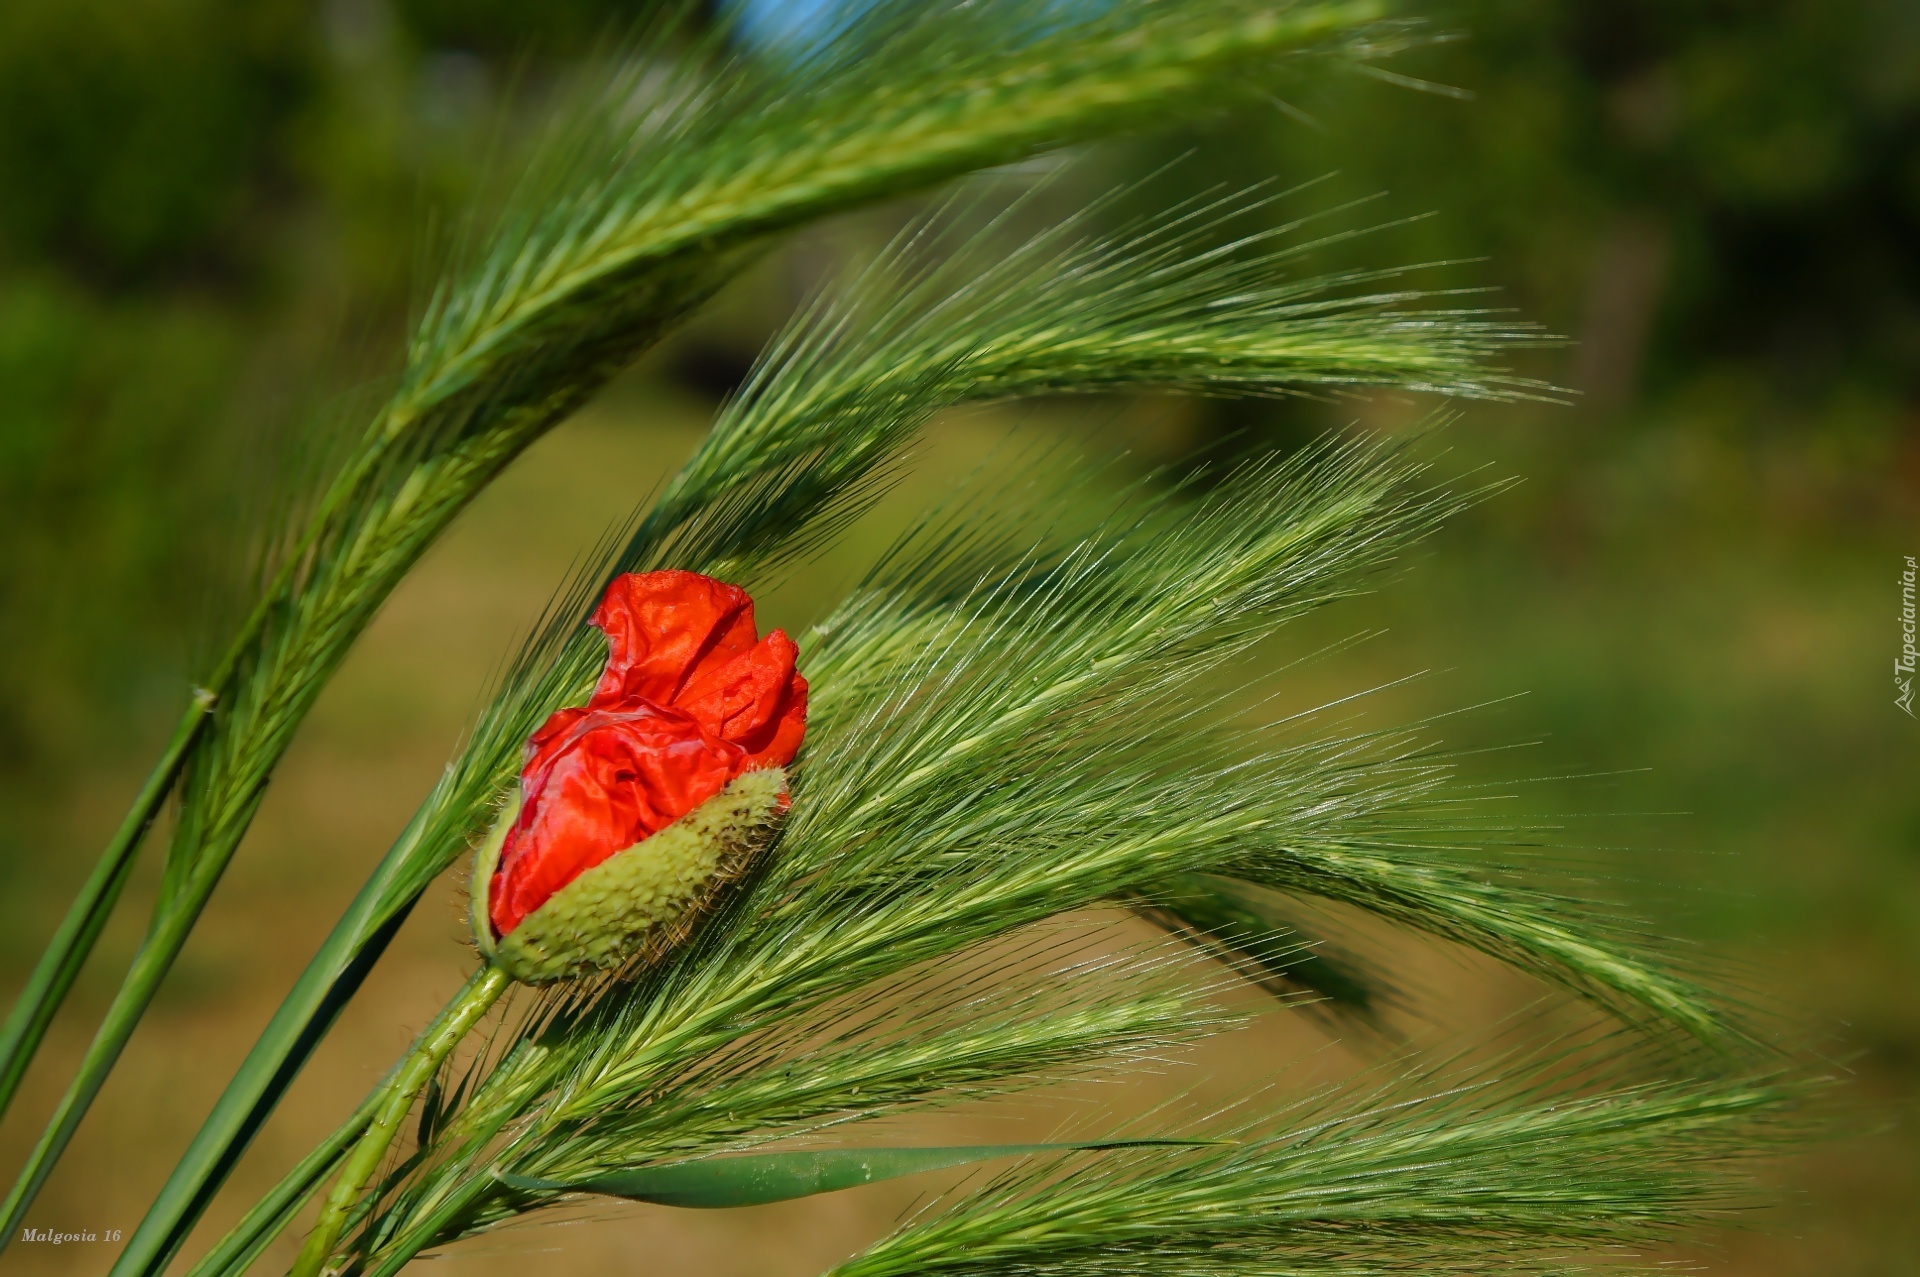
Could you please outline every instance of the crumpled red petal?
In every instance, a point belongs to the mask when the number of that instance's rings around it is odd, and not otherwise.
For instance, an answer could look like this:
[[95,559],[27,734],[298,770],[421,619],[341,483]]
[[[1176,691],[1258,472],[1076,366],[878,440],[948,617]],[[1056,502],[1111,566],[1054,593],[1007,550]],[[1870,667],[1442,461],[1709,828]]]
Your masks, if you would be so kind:
[[638,697],[663,705],[674,703],[690,678],[703,667],[743,654],[755,645],[757,637],[751,598],[740,588],[685,570],[622,575],[613,582],[590,620],[609,640],[609,660],[588,706],[596,708]]
[[799,649],[785,633],[776,629],[757,645],[729,661],[696,672],[675,704],[717,737],[741,745],[749,754],[749,767],[783,765],[793,757],[804,729],[806,684],[793,670]]
[[579,874],[670,824],[747,771],[790,763],[804,737],[807,685],[794,668],[799,649],[782,630],[757,640],[752,601],[740,588],[688,571],[623,575],[613,583],[591,620],[609,636],[609,662],[587,707],[558,710],[529,741],[522,777],[522,810],[505,843],[489,892],[489,913],[497,935],[504,936]]

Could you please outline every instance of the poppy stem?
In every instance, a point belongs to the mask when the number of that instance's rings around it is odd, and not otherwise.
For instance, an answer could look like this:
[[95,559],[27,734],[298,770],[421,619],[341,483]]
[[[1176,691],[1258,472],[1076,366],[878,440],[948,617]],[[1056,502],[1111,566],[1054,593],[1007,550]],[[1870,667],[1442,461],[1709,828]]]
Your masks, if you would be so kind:
[[419,1094],[434,1077],[445,1058],[490,1009],[513,980],[502,969],[490,963],[480,969],[418,1038],[413,1048],[376,1097],[373,1117],[342,1167],[290,1273],[290,1277],[320,1277],[365,1186],[378,1169]]

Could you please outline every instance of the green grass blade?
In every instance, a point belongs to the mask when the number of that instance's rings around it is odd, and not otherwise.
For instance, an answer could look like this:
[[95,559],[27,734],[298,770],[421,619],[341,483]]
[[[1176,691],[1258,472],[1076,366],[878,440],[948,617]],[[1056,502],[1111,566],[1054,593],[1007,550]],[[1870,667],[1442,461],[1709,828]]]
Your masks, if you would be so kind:
[[168,924],[150,935],[132,963],[127,977],[94,1036],[70,1086],[63,1095],[0,1208],[0,1228],[11,1237],[63,1151],[132,1034],[178,949],[183,945],[191,922],[177,915]]
[[1123,1139],[1102,1141],[968,1146],[809,1150],[717,1158],[619,1172],[569,1182],[514,1175],[500,1175],[500,1181],[517,1190],[543,1193],[580,1192],[685,1208],[710,1209],[761,1205],[841,1190],[905,1176],[1005,1158],[1072,1152],[1196,1145],[1211,1142],[1186,1139]]
[[361,1105],[360,1109],[282,1178],[189,1272],[187,1277],[240,1277],[272,1241],[290,1224],[307,1201],[329,1181],[374,1116],[384,1080]]
[[[1216,271],[1177,269],[1179,240],[1149,240],[1143,264],[1113,245],[1084,245],[1060,234],[1041,238],[982,278],[954,282],[966,304],[942,306],[938,297],[868,298],[876,322],[826,325],[829,331],[860,334],[852,343],[790,342],[760,381],[737,401],[607,572],[666,565],[722,572],[743,580],[855,499],[930,412],[951,402],[1049,390],[1192,384],[1202,363],[1221,384],[1247,388],[1297,381],[1314,366],[1285,344],[1302,304],[1319,286],[1311,279],[1276,292],[1273,261]],[[259,1043],[156,1206],[155,1221],[187,1208],[202,1183],[250,1110],[275,1103],[299,1043],[313,1041],[316,1000],[386,912],[407,903],[450,863],[516,769],[521,741],[553,707],[577,700],[594,681],[603,651],[596,636],[572,628],[598,591],[600,575],[589,573],[486,716],[462,758],[378,871],[384,886],[341,923]],[[1434,322],[1394,329],[1397,319],[1364,297],[1344,348],[1372,349],[1395,332],[1402,356],[1418,355],[1417,332],[1436,339],[1435,358],[1402,360],[1389,379],[1444,369],[1463,393],[1492,385],[1476,377],[1484,354],[1523,336]],[[121,1275],[149,1271],[161,1251],[144,1223],[122,1258]],[[1080,338],[1063,367],[1047,363],[1045,333],[1070,322]],[[1174,340],[1175,318],[1207,315],[1206,339]],[[1324,312],[1308,314],[1323,360],[1333,348]],[[186,1215],[164,1229],[176,1245]],[[1267,288],[1252,286],[1264,270]]]
[[172,790],[213,705],[215,693],[198,689],[168,744],[35,967],[0,1030],[0,1115],[4,1115],[45,1033],[103,929],[130,874],[140,844]]
[[[410,899],[396,906],[391,883],[393,864],[384,862],[359,892],[273,1016],[115,1261],[114,1274],[162,1270],[178,1249],[237,1160],[379,957],[411,907]],[[291,1216],[269,1210],[248,1216],[259,1236],[249,1240],[265,1246]],[[411,826],[398,843],[405,846],[416,830]]]
[[[689,1073],[779,1088],[789,1076],[776,1043],[805,1037],[832,1008],[880,996],[907,972],[957,963],[1066,912],[1143,896],[1188,873],[1246,876],[1309,895],[1270,866],[1323,864],[1386,832],[1460,828],[1432,816],[1446,767],[1405,736],[1269,735],[1216,722],[1246,705],[1222,687],[1217,703],[1199,689],[1291,618],[1354,591],[1358,575],[1381,569],[1464,499],[1426,488],[1404,447],[1349,442],[1246,465],[1198,500],[1157,497],[1063,521],[1057,548],[998,537],[1005,513],[979,501],[921,528],[811,637],[806,666],[816,697],[779,854],[684,948],[628,980],[554,995],[437,1130],[430,1147],[368,1214],[347,1262],[390,1273],[422,1250],[505,1224],[545,1203],[501,1190],[499,1172],[569,1184],[661,1157],[673,1130],[644,1130],[649,1112],[685,1113],[666,1092]],[[1591,959],[1657,982],[1663,973],[1597,915],[1567,906],[1552,915],[1588,937]],[[1544,918],[1539,893],[1446,866],[1515,927]],[[735,1142],[781,1138],[783,1114],[765,1105],[766,1128],[727,1132]],[[1678,1008],[1702,1024],[1717,1024],[1715,1002],[1696,992]],[[1418,860],[1388,847],[1400,878],[1417,878]],[[1378,900],[1358,903],[1393,922],[1420,923]],[[932,1090],[893,1092],[898,1105],[940,1102]]]
[[[459,510],[514,457],[736,271],[763,238],[822,215],[991,164],[1205,107],[1245,90],[1302,51],[1330,52],[1379,15],[1374,3],[1256,5],[1243,0],[1204,0],[1195,4],[1127,7],[1010,44],[998,22],[1013,9],[989,5],[875,30],[889,55],[855,58],[840,76],[769,81],[741,66],[685,77],[656,134],[636,135],[630,111],[637,82],[610,85],[601,135],[530,187],[465,279],[438,292],[418,329],[395,391],[292,553],[260,639],[238,664],[240,685],[192,774],[153,929],[59,1113],[15,1189],[13,1214],[24,1209],[123,1046],[243,837],[274,767],[316,695],[385,596]],[[251,1115],[291,1062],[284,1040],[261,1057],[235,1105]],[[163,1198],[190,1212],[227,1156],[219,1152],[184,1172],[192,1187]],[[152,1234],[122,1260],[154,1264]],[[178,1237],[178,1218],[155,1221],[161,1236]]]

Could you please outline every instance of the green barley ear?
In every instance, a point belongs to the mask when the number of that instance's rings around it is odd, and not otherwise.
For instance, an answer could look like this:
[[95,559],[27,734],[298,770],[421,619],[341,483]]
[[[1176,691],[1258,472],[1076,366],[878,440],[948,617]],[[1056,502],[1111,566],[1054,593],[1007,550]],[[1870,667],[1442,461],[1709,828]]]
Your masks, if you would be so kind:
[[[913,533],[817,633],[809,648],[809,749],[779,853],[687,947],[624,980],[555,994],[503,1041],[403,1173],[367,1200],[336,1261],[385,1277],[423,1250],[508,1223],[556,1201],[569,1185],[652,1181],[640,1171],[954,1100],[943,1021],[970,1016],[980,986],[958,976],[997,945],[1036,945],[1068,915],[1119,900],[1146,900],[1189,875],[1237,876],[1269,864],[1313,861],[1365,845],[1397,874],[1420,876],[1402,841],[1409,830],[1449,828],[1433,811],[1447,771],[1406,736],[1273,739],[1225,724],[1233,694],[1199,691],[1292,617],[1348,594],[1461,500],[1422,488],[1419,467],[1392,448],[1347,444],[1242,469],[1198,501],[1137,494],[1077,536],[1024,549],[996,535],[999,510],[967,501]],[[1581,906],[1475,876],[1470,859],[1447,870],[1495,908],[1457,916],[1444,896],[1412,914],[1374,903],[1380,917],[1424,929],[1485,927],[1488,950],[1552,917],[1572,917],[1624,992],[1654,988],[1656,1015],[1677,1000],[1685,1023],[1719,1029],[1719,1005]],[[988,1094],[1030,1086],[1069,1066],[1093,1070],[1134,1039],[1141,1007],[1084,1036],[1061,1037],[1073,1019],[1039,996],[1025,1012],[979,1025],[968,1084]],[[1188,977],[1163,1033],[1197,1037],[1227,1027],[1204,986]],[[1521,950],[1504,954],[1580,991],[1593,965],[1583,956]],[[866,1037],[864,1008],[894,1002],[919,990],[907,1014]],[[1500,1102],[1486,1116],[1492,1130],[1513,1106]]]
[[1129,903],[1135,913],[1233,967],[1240,975],[1275,996],[1328,1017],[1336,1025],[1353,1024],[1378,1032],[1381,1012],[1393,999],[1392,989],[1359,959],[1316,937],[1298,921],[1283,899],[1248,882],[1227,876],[1190,874],[1167,880]]
[[[1585,1088],[1521,1060],[1463,1075],[1430,1072],[1382,1085],[1364,1083],[1311,1096],[1256,1124],[1213,1131],[1233,1138],[1221,1145],[1088,1159],[1064,1174],[1057,1167],[1025,1166],[954,1196],[830,1272],[828,1277],[887,1277],[908,1273],[976,1277],[1013,1272],[1048,1277],[1113,1277],[1164,1273],[1234,1275],[1539,1274],[1669,1271],[1649,1257],[1684,1229],[1729,1223],[1765,1197],[1755,1180],[1763,1156],[1805,1137],[1820,1084],[1767,1076],[1713,1083],[1627,1081]],[[1607,1255],[1601,1265],[1569,1267],[1569,1254]]]
[[[1447,808],[1450,774],[1414,735],[1246,723],[1252,661],[1292,621],[1361,590],[1476,494],[1438,488],[1404,444],[1339,440],[1241,466],[1203,494],[1133,487],[1090,515],[1060,501],[1039,536],[975,488],[904,536],[804,644],[809,738],[777,845],[707,901],[705,852],[619,864],[523,939],[482,937],[491,960],[424,1033],[388,1081],[195,1267],[193,1277],[235,1277],[331,1181],[295,1273],[391,1277],[429,1249],[523,1220],[580,1189],[712,1207],[853,1184],[863,1175],[1015,1155],[1028,1160],[842,1265],[843,1277],[932,1272],[1081,1275],[1550,1271],[1576,1248],[1643,1244],[1735,1200],[1715,1171],[1790,1129],[1795,1089],[1768,1078],[1616,1082],[1523,1063],[1329,1096],[1237,1125],[985,1149],[764,1149],[1073,1078],[1119,1076],[1243,1021],[1230,997],[1250,983],[1341,991],[1341,977],[1274,946],[1250,902],[1272,895],[1332,899],[1395,925],[1472,945],[1640,1027],[1737,1040],[1723,1001],[1594,904],[1545,891],[1526,866],[1490,864]],[[944,407],[1042,394],[1148,387],[1225,395],[1375,384],[1491,398],[1542,393],[1487,366],[1527,331],[1375,282],[1292,278],[1270,244],[1203,248],[1175,222],[1104,242],[1071,224],[951,269],[898,253],[791,329],[636,527],[561,598],[455,760],[270,1027],[123,1260],[123,1273],[155,1274],[338,1008],[331,997],[495,814],[532,729],[593,689],[603,650],[579,615],[610,573],[666,566],[752,575],[788,562],[866,506],[919,426]],[[1209,100],[1252,62],[1220,43],[1309,31],[1317,48],[1374,11],[1346,5],[1140,7],[1061,26],[1019,27],[1010,47],[976,62],[942,24],[1015,11],[995,0],[918,20],[886,16],[820,76],[801,66],[784,88],[810,104],[791,121],[775,102],[742,154],[695,172],[662,157],[662,197],[588,228],[609,243],[694,194],[741,217],[703,245],[733,252],[772,230],[740,188],[786,189],[799,206],[830,179],[869,193],[873,154],[911,166],[956,146],[950,113],[1017,99],[1037,137],[1114,89],[1094,73]],[[1117,904],[1148,913],[1232,962],[1228,978],[1177,939],[1089,958],[1087,935]],[[537,990],[459,1067],[446,1061],[510,983],[499,961],[514,947],[525,977],[605,972]],[[1034,50],[1109,56],[1036,105]],[[453,346],[491,301],[436,315]],[[1086,473],[1059,452],[1037,464],[1065,491]],[[820,117],[847,82],[866,86],[838,124]],[[888,143],[848,162],[845,139],[871,127]],[[965,93],[929,103],[904,69]],[[1374,991],[1347,972],[1344,997],[1371,1007]],[[404,1123],[418,1134],[404,1157],[386,1160]],[[999,57],[1024,75],[976,77]],[[611,254],[605,279],[641,260]]]
[[[1011,0],[938,7],[883,6],[853,25],[848,51],[802,74],[722,56],[634,63],[551,141],[544,161],[464,265],[434,291],[387,398],[326,488],[301,505],[303,522],[283,535],[280,565],[181,730],[0,1032],[0,1104],[5,1104],[119,893],[140,838],[180,776],[182,808],[148,935],[81,1066],[0,1211],[0,1246],[11,1235],[110,1071],[234,854],[299,723],[381,602],[458,512],[515,457],[681,319],[775,236],[820,217],[991,165],[1212,108],[1320,66],[1377,56],[1383,5],[1359,0],[1136,0],[1034,27]],[[282,1075],[278,1062],[242,1077],[117,1263],[120,1275],[162,1266],[264,1113],[257,1108]],[[303,1008],[273,1029],[280,1050],[306,1039],[310,1018],[350,994],[359,948],[393,921],[392,884],[378,884],[359,908],[344,943],[295,997]]]
[[[1074,221],[1020,241],[992,235],[976,243],[917,229],[846,294],[808,313],[773,346],[762,367],[630,537],[566,591],[476,726],[465,748],[314,960],[196,1142],[156,1211],[177,1223],[197,1208],[193,1189],[221,1173],[220,1150],[282,1094],[291,1069],[323,1032],[341,983],[366,964],[420,894],[481,835],[515,776],[526,737],[557,707],[581,701],[594,685],[605,648],[581,622],[611,574],[668,566],[728,574],[746,582],[831,533],[869,501],[916,432],[938,409],[1034,394],[1150,387],[1227,394],[1366,384],[1430,388],[1469,397],[1525,396],[1541,389],[1497,370],[1498,353],[1539,335],[1499,315],[1458,309],[1411,291],[1372,291],[1392,274],[1329,280],[1296,272],[1300,243],[1280,238],[1241,255],[1212,253],[1200,243],[1204,209],[1185,219],[1139,228],[1132,242],[1104,241]],[[1229,215],[1241,202],[1226,198],[1211,215]]]

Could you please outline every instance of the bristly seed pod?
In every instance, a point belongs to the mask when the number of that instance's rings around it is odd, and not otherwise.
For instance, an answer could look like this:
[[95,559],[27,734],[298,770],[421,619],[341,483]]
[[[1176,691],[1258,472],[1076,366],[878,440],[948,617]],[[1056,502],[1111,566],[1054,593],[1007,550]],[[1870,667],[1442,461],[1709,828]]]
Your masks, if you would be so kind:
[[592,620],[609,638],[609,662],[588,705],[556,712],[529,741],[518,792],[479,851],[473,878],[473,927],[481,953],[519,981],[543,983],[657,957],[681,941],[724,884],[739,877],[770,842],[788,803],[786,770],[804,735],[807,683],[793,668],[798,649],[781,630],[757,639],[752,600],[739,588],[687,571],[620,576],[611,586]]
[[474,868],[473,925],[481,954],[521,983],[538,984],[573,978],[663,956],[681,941],[724,886],[742,876],[773,837],[787,806],[785,769],[771,768],[745,773],[716,795],[666,828],[580,874],[520,922],[509,935],[496,939],[488,915],[488,890],[496,870],[500,848],[521,807],[517,794],[478,853]]

